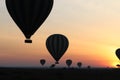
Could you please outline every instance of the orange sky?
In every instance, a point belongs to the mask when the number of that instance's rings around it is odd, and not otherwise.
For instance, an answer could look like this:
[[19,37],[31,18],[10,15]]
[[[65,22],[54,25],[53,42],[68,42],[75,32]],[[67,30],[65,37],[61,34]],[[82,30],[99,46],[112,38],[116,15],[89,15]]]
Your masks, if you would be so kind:
[[4,0],[0,0],[0,28],[1,26],[0,32],[1,36],[0,37],[0,66],[41,66],[39,62],[40,59],[42,58],[46,59],[47,63],[44,65],[49,66],[56,61],[54,61],[54,60],[49,53],[46,48],[45,43],[46,40],[49,35],[58,33],[61,34],[65,35],[69,40],[70,45],[64,56],[60,59],[60,64],[57,66],[66,66],[65,61],[65,60],[69,58],[73,60],[73,65],[71,66],[78,66],[75,64],[79,61],[82,62],[84,67],[88,66],[89,65],[95,67],[115,67],[115,65],[119,63],[119,59],[117,58],[115,54],[115,50],[120,47],[120,31],[119,33],[120,25],[120,1],[118,0],[55,0],[53,8],[50,15],[49,16],[43,24],[36,32],[32,37],[33,43],[31,44],[25,44],[24,41],[25,37],[16,25],[9,15],[5,6]]

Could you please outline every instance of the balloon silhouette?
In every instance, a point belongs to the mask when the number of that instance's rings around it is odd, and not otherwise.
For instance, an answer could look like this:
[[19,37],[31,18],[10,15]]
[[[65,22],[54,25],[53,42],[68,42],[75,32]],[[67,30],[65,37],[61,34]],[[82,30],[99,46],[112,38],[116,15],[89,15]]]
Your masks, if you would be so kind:
[[120,68],[120,64],[115,65],[119,68]]
[[92,67],[88,65],[87,68],[90,69]]
[[23,33],[26,38],[25,43],[32,43],[32,40],[30,40],[31,37],[42,24],[46,19],[50,13],[53,5],[53,0],[6,0],[6,6],[9,13],[12,18],[17,25]]
[[83,65],[82,64],[81,62],[78,62],[77,65],[79,68]]
[[49,67],[52,68],[53,68],[57,65],[53,64]]
[[116,55],[119,59],[120,61],[120,48],[118,48],[115,53],[116,53]]
[[46,41],[46,46],[52,57],[56,60],[56,64],[58,64],[59,59],[63,56],[68,47],[69,43],[67,38],[63,35],[59,34],[54,34],[50,36],[49,36]]
[[45,59],[41,59],[40,62],[42,66],[46,63],[46,60]]
[[66,59],[66,63],[68,67],[70,67],[72,63],[72,60],[68,59],[67,61]]

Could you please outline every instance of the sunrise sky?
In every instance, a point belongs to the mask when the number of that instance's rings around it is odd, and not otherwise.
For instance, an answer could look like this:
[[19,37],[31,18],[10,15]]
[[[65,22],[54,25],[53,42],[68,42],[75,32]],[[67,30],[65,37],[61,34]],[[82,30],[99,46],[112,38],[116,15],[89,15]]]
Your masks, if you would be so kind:
[[32,66],[37,67],[41,66],[39,62],[40,59],[46,59],[47,62],[46,62],[45,66],[49,67],[49,66],[55,62],[55,61],[49,53],[46,48],[45,44],[46,40],[51,34],[55,34],[57,33],[65,35],[69,40],[69,44],[70,44],[68,49],[64,55],[60,60],[60,64],[56,66],[66,66],[65,62],[67,58],[68,59],[71,59],[73,62],[72,66],[77,67],[76,63],[80,61],[83,65],[83,67],[85,67],[89,65],[92,67],[115,67],[117,63],[118,65],[120,62],[116,55],[115,54],[115,50],[120,47],[120,0],[55,0],[53,8],[49,16],[46,20],[42,25],[31,38],[34,42],[31,44],[26,44],[24,43],[25,37],[9,15],[6,8],[5,4],[5,0],[0,0],[0,66],[23,67],[27,66],[32,67]]

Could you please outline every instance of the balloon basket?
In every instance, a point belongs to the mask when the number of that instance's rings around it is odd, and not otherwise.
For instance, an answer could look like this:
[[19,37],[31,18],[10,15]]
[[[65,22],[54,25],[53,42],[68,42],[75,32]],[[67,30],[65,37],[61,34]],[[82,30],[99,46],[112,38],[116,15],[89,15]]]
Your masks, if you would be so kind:
[[59,62],[55,62],[55,64],[59,64]]
[[32,40],[25,40],[25,43],[32,43]]

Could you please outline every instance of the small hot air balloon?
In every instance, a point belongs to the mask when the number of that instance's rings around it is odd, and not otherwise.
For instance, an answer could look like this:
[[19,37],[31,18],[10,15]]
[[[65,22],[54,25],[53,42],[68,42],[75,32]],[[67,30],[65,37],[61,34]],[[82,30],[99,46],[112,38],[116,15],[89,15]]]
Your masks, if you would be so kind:
[[53,4],[53,0],[6,0],[6,6],[9,13],[12,18],[17,25],[23,33],[26,38],[25,42],[28,43],[32,43],[32,40],[30,40],[31,37],[42,24],[46,19],[51,11]]
[[68,40],[64,35],[60,34],[54,34],[50,36],[49,36],[46,41],[46,46],[52,57],[56,60],[56,64],[58,64],[59,59],[63,56],[68,47],[69,43]]
[[57,65],[55,64],[53,64],[49,67],[52,68],[53,68]]
[[46,63],[46,60],[45,59],[41,59],[40,62],[42,66]]
[[67,66],[70,67],[72,63],[72,60],[71,59],[67,59],[66,62]]
[[88,65],[87,68],[90,69],[91,69],[91,66]]
[[119,59],[120,61],[120,48],[118,48],[115,53],[116,53],[116,55]]
[[79,68],[83,65],[82,64],[81,62],[78,62],[77,65]]
[[115,65],[119,68],[120,68],[120,64]]

